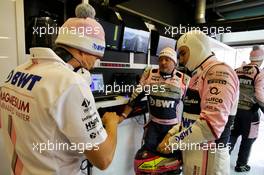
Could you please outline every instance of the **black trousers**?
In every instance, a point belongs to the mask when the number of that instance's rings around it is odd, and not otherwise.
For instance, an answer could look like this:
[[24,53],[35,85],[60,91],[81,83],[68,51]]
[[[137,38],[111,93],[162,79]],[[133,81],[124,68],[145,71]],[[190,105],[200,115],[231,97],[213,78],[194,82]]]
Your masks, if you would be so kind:
[[251,123],[254,122],[259,122],[259,115],[257,111],[256,112],[252,111],[249,111],[238,109],[237,114],[234,121],[234,125],[231,131],[231,134],[229,142],[231,148],[229,152],[231,153],[237,141],[237,139],[241,134],[242,138],[239,150],[237,161],[236,163],[238,166],[245,165],[248,163],[248,158],[249,158],[252,145],[256,139],[257,138],[248,138],[249,136],[251,126],[252,127]]

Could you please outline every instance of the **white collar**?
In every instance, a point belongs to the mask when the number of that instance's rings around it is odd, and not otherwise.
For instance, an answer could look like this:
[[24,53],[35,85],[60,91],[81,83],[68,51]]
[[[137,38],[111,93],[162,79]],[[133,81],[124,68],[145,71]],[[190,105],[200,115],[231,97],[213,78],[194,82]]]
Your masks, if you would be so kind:
[[56,61],[61,63],[65,65],[67,64],[57,55],[56,54],[53,50],[49,48],[39,47],[32,47],[34,48],[30,48],[30,57],[31,61],[33,59],[41,59],[45,60],[46,59]]

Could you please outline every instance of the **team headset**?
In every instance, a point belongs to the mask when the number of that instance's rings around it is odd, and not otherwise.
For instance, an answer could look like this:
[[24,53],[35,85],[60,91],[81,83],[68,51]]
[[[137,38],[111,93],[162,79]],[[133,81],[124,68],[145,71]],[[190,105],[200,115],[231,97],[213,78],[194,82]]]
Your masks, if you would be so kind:
[[64,48],[59,46],[56,46],[54,50],[54,51],[63,61],[67,63],[69,60],[74,59],[80,64],[80,66],[73,69],[75,70],[72,71],[77,72],[81,72],[82,74],[84,73],[83,68],[84,70],[83,64],[68,51]]

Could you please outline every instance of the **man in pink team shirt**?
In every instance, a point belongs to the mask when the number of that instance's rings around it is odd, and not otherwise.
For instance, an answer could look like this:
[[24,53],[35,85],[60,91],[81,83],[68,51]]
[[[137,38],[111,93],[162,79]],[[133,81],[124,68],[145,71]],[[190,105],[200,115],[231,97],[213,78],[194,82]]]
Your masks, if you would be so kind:
[[258,46],[254,46],[250,54],[250,63],[244,65],[240,67],[235,70],[239,78],[240,82],[240,93],[237,114],[234,121],[234,126],[231,132],[230,143],[231,147],[230,152],[231,153],[236,143],[238,137],[242,134],[242,138],[236,164],[235,171],[239,172],[243,172],[250,171],[250,166],[247,164],[250,153],[251,148],[258,135],[259,123],[260,123],[259,118],[260,120],[259,109],[264,110],[264,71],[259,68],[263,62],[264,56],[264,50]]

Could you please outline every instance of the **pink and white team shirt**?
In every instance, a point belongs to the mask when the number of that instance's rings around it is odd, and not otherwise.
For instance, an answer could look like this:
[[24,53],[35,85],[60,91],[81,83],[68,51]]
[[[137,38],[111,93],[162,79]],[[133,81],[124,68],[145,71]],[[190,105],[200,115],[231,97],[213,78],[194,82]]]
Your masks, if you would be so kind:
[[31,59],[27,62],[11,71],[0,91],[0,107],[1,125],[3,133],[4,142],[8,153],[8,158],[13,174],[22,175],[52,175],[65,174],[72,175],[81,174],[80,169],[81,162],[83,158],[83,150],[98,149],[98,145],[106,140],[107,134],[103,126],[95,105],[94,99],[89,86],[86,81],[78,74],[69,69],[66,65],[51,49],[45,48],[31,48]]
[[250,64],[240,67],[235,70],[239,78],[240,84],[240,93],[238,109],[250,110],[258,103],[262,110],[264,107],[264,71],[259,69],[256,65]]

